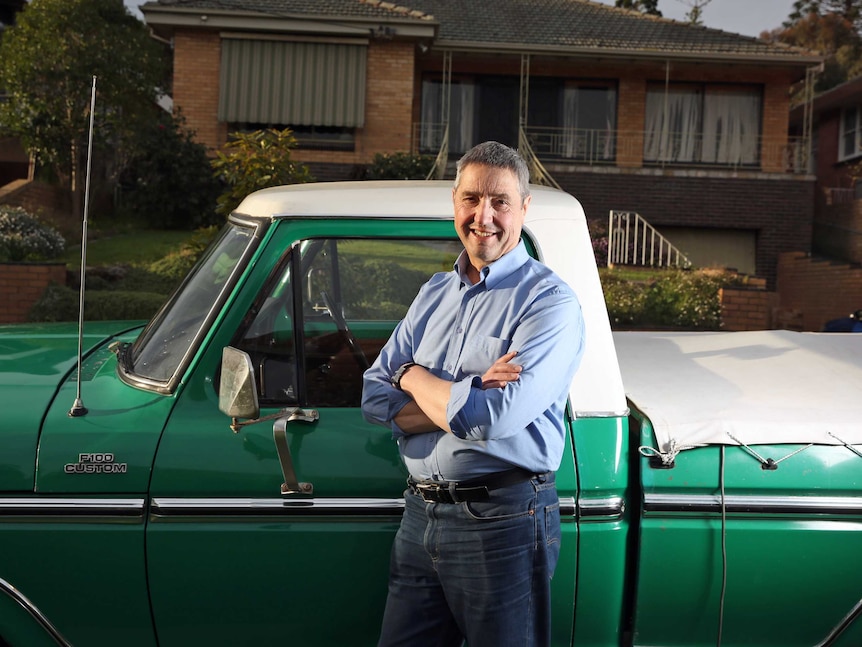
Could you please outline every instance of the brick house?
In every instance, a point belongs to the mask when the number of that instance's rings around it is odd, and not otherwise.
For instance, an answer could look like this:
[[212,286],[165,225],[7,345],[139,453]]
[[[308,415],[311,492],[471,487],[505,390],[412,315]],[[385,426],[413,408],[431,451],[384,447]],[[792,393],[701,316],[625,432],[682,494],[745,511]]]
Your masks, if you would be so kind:
[[451,160],[474,143],[492,138],[520,148],[534,164],[538,179],[558,184],[581,201],[591,221],[606,222],[610,210],[637,211],[685,252],[696,266],[731,266],[774,283],[779,252],[810,250],[815,182],[799,160],[807,158],[806,136],[788,136],[789,92],[821,58],[796,49],[765,43],[756,39],[654,17],[583,0],[499,0],[492,5],[464,0],[405,0],[405,6],[379,0],[159,0],[140,7],[154,33],[172,41],[174,56],[173,98],[201,142],[215,149],[225,143],[230,132],[269,126],[293,128],[302,146],[296,155],[321,180],[350,179],[379,152],[411,151],[438,155],[439,171],[451,177]]
[[[815,97],[809,110],[813,133],[811,166],[816,177],[813,229],[813,251],[823,255],[856,263],[862,263],[862,76],[832,88]],[[800,106],[791,110],[791,132],[801,132],[805,119],[805,110]]]

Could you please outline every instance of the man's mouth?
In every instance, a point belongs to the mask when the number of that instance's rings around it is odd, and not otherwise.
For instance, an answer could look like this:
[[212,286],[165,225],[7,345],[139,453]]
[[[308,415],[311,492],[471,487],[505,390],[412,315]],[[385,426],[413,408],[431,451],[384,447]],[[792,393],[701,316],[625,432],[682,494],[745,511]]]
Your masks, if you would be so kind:
[[473,234],[477,236],[482,238],[486,238],[491,237],[496,235],[496,232],[482,231],[477,230],[473,229],[475,230],[471,230]]

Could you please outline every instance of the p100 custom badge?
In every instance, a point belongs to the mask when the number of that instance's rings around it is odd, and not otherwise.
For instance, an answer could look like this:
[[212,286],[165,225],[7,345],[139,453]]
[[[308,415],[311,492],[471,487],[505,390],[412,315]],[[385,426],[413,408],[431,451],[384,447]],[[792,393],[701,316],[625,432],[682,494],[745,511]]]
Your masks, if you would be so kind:
[[80,453],[76,463],[65,463],[64,470],[66,474],[125,474],[127,471],[127,463],[121,463],[115,462],[115,457],[113,453]]

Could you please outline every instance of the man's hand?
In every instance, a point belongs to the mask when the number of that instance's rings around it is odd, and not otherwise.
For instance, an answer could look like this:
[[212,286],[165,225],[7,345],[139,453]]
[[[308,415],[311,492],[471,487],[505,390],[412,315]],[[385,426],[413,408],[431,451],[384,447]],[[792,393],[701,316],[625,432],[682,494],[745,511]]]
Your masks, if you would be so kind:
[[504,388],[509,382],[518,381],[522,369],[521,365],[511,363],[511,361],[516,355],[518,351],[510,351],[497,359],[482,377],[482,386],[483,390],[495,388]]

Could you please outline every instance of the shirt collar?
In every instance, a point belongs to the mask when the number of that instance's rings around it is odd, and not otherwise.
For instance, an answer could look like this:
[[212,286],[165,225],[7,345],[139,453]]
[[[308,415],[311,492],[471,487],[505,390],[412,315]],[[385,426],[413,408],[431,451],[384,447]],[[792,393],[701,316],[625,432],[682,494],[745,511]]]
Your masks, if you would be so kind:
[[[492,289],[503,280],[525,264],[529,258],[523,239],[518,241],[518,245],[498,259],[485,267],[480,272],[480,283],[484,281],[488,289]],[[463,285],[472,285],[466,273],[467,259],[467,251],[463,249],[452,268],[459,276]]]

